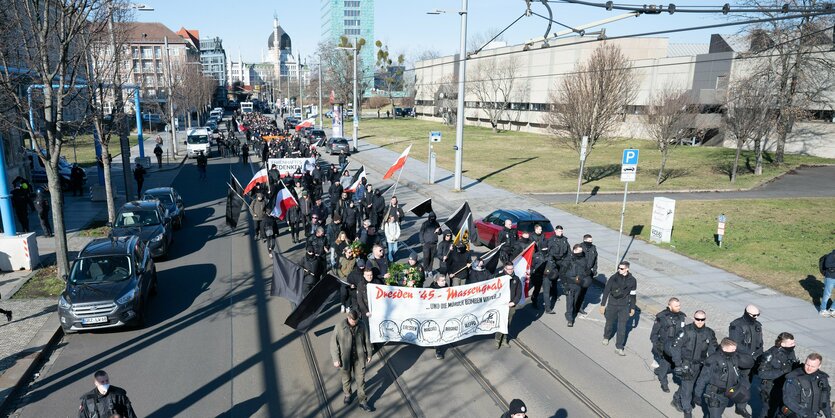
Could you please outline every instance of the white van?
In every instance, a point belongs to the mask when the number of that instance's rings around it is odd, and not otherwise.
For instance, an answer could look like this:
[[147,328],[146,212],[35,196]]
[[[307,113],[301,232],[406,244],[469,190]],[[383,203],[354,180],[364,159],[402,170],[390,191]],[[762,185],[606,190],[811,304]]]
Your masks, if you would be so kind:
[[254,109],[253,103],[251,102],[241,102],[240,107],[241,113],[252,113]]
[[218,122],[223,120],[223,110],[218,108],[216,108],[210,112],[210,118],[212,117],[216,118]]
[[301,108],[297,107],[293,109],[293,117],[298,118],[302,118],[302,112]]
[[206,128],[194,128],[188,130],[186,142],[187,148],[187,154],[189,158],[196,158],[201,150],[207,158],[211,156],[211,147],[209,130]]

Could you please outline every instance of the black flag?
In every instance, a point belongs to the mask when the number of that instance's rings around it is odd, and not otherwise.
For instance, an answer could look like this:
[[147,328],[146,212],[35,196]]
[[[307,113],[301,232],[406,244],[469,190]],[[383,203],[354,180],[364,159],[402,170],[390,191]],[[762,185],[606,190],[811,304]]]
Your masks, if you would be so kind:
[[433,211],[431,203],[431,198],[430,198],[412,208],[410,212],[414,213],[416,216],[421,217],[426,214]]
[[456,245],[463,242],[469,250],[469,239],[471,232],[473,229],[473,217],[469,206],[466,201],[451,217],[446,220],[444,224],[453,232],[453,243]]
[[306,331],[312,324],[325,307],[325,305],[340,288],[340,281],[335,277],[327,273],[310,291],[302,300],[296,309],[285,319],[285,324],[301,332]]
[[493,274],[496,270],[498,265],[499,257],[497,256],[500,250],[504,243],[502,243],[486,253],[479,256],[478,259],[482,260],[484,263],[483,269]]
[[226,224],[232,228],[237,228],[238,221],[244,202],[242,195],[243,190],[240,184],[232,174],[229,184],[229,188],[227,194],[226,211],[225,216]]
[[301,303],[303,296],[303,286],[304,272],[302,268],[274,250],[273,255],[273,275],[271,292],[271,296],[281,296],[297,306]]

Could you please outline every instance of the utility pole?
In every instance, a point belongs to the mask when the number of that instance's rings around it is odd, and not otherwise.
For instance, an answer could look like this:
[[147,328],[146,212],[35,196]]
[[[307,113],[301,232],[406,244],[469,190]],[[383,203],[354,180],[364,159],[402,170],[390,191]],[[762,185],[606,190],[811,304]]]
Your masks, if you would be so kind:
[[173,82],[172,75],[170,54],[167,36],[164,37],[166,64],[168,74],[167,78],[168,84],[168,100],[171,123],[171,142],[172,154],[177,157],[178,154],[178,147],[177,142],[175,120],[173,96]]
[[320,129],[323,129],[323,118],[322,95],[322,86],[321,59],[320,55],[318,66],[318,107],[319,125]]
[[[127,129],[125,125],[124,104],[122,96],[122,84],[120,70],[120,63],[119,52],[116,44],[113,23],[113,14],[111,10],[108,19],[108,25],[111,49],[113,54],[115,68],[114,69],[114,83],[113,88],[114,102],[119,118],[117,125],[119,128],[120,148],[123,170],[124,192],[126,201],[131,201],[132,192],[131,194],[132,187],[129,178],[129,173],[131,172],[130,157],[130,148]],[[104,156],[101,158],[106,158],[109,156]]]
[[357,38],[354,38],[353,53],[353,144],[355,153],[358,148],[358,131],[359,127],[358,110],[358,90],[357,67],[358,54],[357,43]]
[[299,95],[298,104],[297,104],[300,109],[301,115],[301,119],[305,119],[305,114],[303,106],[303,95],[302,76],[301,74],[303,65],[301,62],[301,55],[299,52],[299,61],[297,64],[298,69],[297,72],[299,88]]
[[467,58],[466,53],[467,23],[467,0],[462,0],[462,4],[460,13],[461,23],[459,53],[458,100],[457,101],[458,105],[456,131],[454,189],[458,191],[462,190],[463,164],[463,143],[464,113],[466,70],[466,62]]

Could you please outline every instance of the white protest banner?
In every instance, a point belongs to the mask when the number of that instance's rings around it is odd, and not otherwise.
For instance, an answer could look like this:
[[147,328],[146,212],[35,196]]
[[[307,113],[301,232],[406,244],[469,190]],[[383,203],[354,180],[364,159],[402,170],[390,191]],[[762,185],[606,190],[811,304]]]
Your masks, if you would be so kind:
[[393,342],[404,342],[426,347],[430,347],[459,341],[475,335],[492,334],[496,332],[507,333],[508,304],[510,299],[510,276],[505,276],[473,284],[439,289],[402,287],[370,284],[367,290],[371,315],[369,319],[370,337],[372,343]]
[[299,168],[302,172],[311,171],[314,169],[316,162],[315,158],[270,158],[268,161],[268,168],[272,168],[274,164],[282,177],[293,174]]

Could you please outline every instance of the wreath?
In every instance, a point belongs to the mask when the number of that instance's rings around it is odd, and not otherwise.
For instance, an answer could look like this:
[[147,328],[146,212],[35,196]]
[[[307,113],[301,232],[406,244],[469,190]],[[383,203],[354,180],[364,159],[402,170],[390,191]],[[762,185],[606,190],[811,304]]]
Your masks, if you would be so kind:
[[409,287],[414,288],[418,288],[422,287],[424,278],[422,277],[418,268],[417,267],[413,267],[405,263],[391,263],[388,269],[389,277],[386,281],[386,285]]

